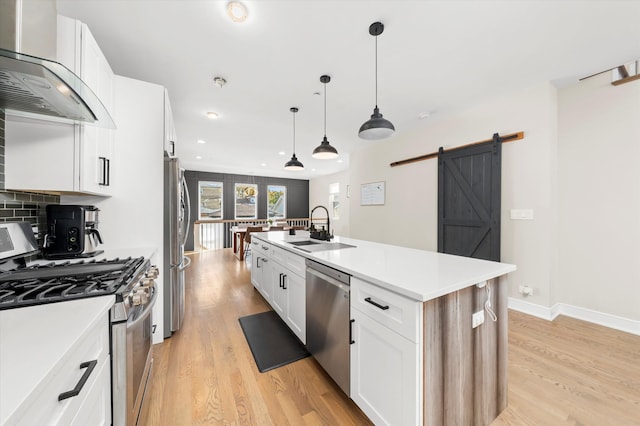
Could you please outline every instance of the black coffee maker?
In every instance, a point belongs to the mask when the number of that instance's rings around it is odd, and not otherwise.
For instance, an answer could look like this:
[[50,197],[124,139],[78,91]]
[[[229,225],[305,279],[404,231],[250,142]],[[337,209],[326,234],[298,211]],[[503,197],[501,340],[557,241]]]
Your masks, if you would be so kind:
[[45,236],[42,250],[45,258],[51,259],[92,257],[101,254],[104,250],[97,250],[98,244],[102,244],[102,239],[98,230],[98,215],[99,209],[94,206],[82,205],[46,205],[47,223],[47,232]]

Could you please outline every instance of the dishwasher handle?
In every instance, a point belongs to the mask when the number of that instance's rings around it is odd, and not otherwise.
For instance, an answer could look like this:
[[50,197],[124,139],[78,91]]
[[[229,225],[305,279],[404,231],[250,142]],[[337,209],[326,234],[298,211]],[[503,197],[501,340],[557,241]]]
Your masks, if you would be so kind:
[[307,275],[312,275],[322,280],[327,283],[337,287],[343,291],[349,293],[350,289],[349,285],[343,283],[317,270],[307,266],[306,271]]

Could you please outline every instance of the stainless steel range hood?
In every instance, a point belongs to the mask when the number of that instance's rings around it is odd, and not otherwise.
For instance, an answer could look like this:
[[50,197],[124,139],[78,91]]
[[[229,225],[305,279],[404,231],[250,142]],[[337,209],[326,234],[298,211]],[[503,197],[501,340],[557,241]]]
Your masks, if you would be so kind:
[[0,49],[0,109],[7,110],[12,110],[83,122],[94,123],[102,127],[115,128],[113,120],[98,98],[84,82],[68,69],[59,63],[2,49]]
[[30,115],[53,117],[57,120],[86,122],[109,128],[116,128],[113,120],[104,106],[88,86],[76,75],[60,63],[39,57],[56,58],[57,13],[54,0],[1,0],[0,5],[0,110],[16,111]]

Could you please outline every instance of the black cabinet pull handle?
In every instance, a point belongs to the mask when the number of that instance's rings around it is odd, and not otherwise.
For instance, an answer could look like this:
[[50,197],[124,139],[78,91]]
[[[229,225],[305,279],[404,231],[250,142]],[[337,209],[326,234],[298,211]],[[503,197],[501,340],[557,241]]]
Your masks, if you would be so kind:
[[373,305],[382,310],[388,310],[389,308],[389,306],[388,305],[384,306],[377,303],[370,298],[372,297],[368,297],[364,299],[367,302]]
[[108,160],[104,157],[98,157],[99,161],[100,161],[101,173],[101,179],[99,183],[97,183],[101,186],[105,186],[106,184],[106,160]]
[[257,268],[261,268],[260,264],[260,260],[262,260],[262,258],[258,257],[256,259],[256,266]]
[[354,344],[356,342],[353,339],[352,334],[352,330],[353,324],[355,321],[356,320],[352,319],[350,320],[349,337],[350,344]]
[[170,141],[171,148],[171,152],[170,154],[171,156],[175,156],[175,141]]
[[105,160],[106,164],[106,173],[105,186],[110,186],[110,159],[106,158]]
[[286,281],[285,280],[287,276],[286,274],[283,274],[282,283],[282,287],[285,291],[287,289],[286,285]]
[[87,368],[73,390],[61,393],[58,397],[58,400],[61,401],[65,399],[77,396],[81,391],[89,377],[93,371],[97,364],[97,360],[91,360],[93,361],[84,362],[80,364],[80,369]]
[[279,276],[279,287],[282,288],[283,286],[283,273],[280,273]]

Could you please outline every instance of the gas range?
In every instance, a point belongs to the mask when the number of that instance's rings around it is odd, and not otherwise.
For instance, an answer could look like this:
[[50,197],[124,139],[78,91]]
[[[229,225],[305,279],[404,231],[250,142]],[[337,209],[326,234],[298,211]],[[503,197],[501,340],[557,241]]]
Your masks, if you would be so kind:
[[139,281],[136,276],[147,271],[150,267],[143,257],[131,258],[102,260],[80,261],[58,263],[54,262],[21,267],[0,273],[0,310],[21,307],[92,297],[115,294],[116,298],[116,303],[124,301]]

